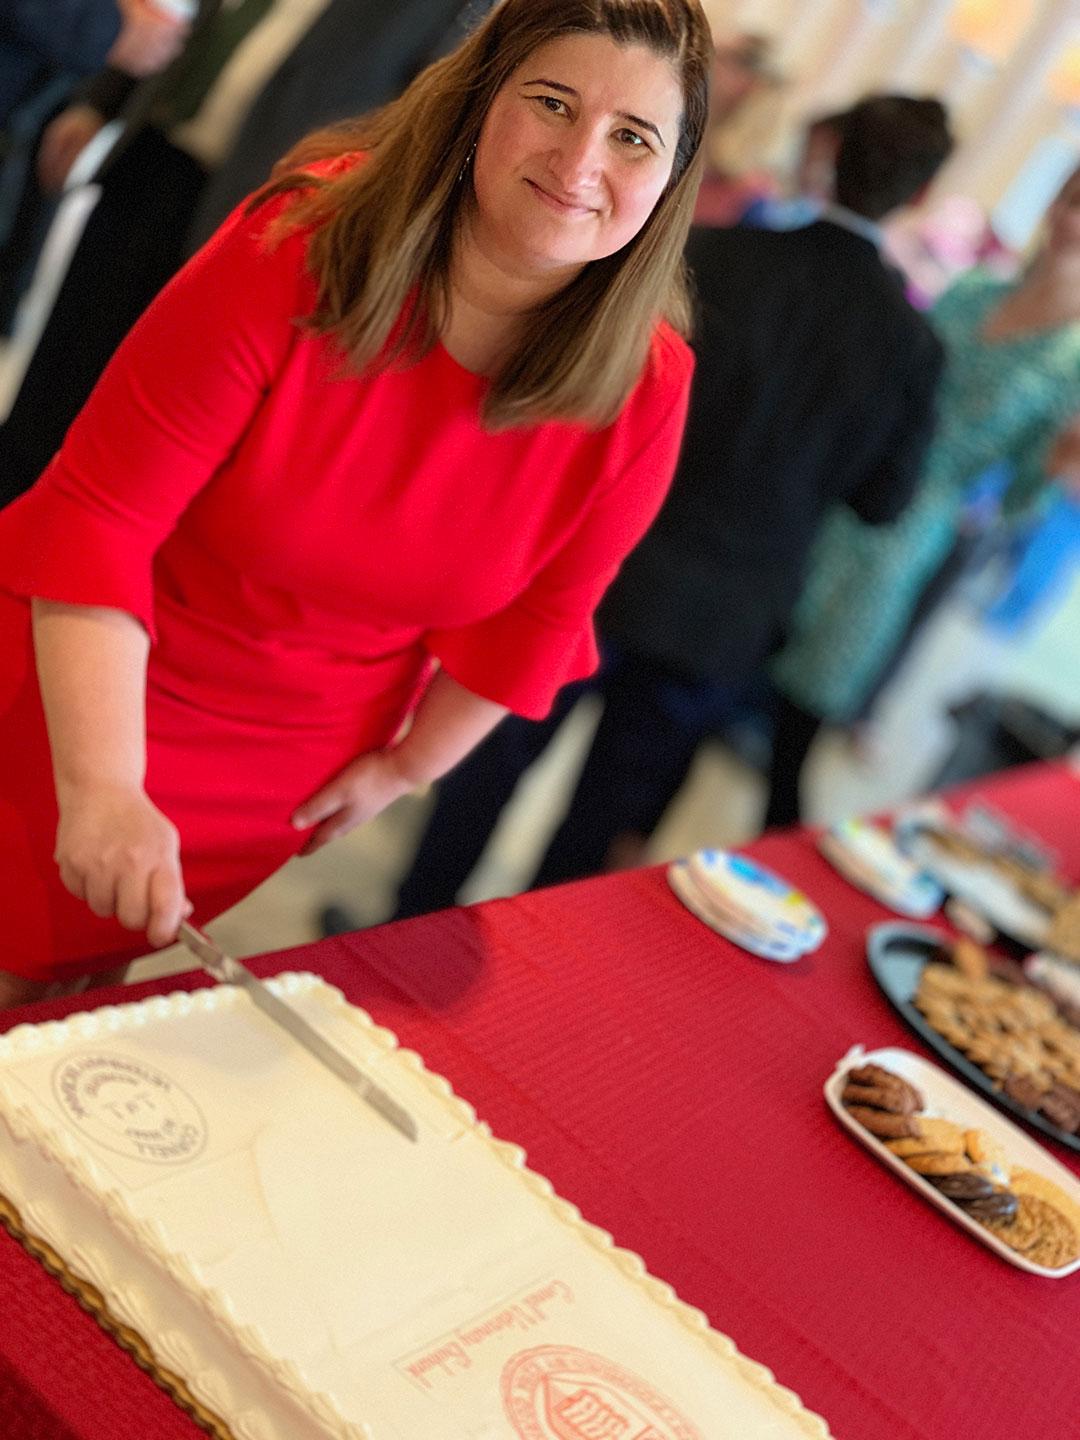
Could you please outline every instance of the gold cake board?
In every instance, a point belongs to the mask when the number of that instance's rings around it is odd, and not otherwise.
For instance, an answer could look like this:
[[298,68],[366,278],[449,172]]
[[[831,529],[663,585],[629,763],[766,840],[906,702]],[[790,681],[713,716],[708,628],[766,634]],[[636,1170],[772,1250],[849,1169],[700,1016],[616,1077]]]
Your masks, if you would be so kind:
[[193,1396],[182,1378],[159,1364],[145,1339],[112,1315],[102,1294],[96,1287],[74,1274],[60,1255],[46,1242],[28,1231],[17,1208],[0,1193],[0,1223],[61,1285],[135,1361],[199,1427],[217,1440],[235,1440],[227,1424],[206,1408]]

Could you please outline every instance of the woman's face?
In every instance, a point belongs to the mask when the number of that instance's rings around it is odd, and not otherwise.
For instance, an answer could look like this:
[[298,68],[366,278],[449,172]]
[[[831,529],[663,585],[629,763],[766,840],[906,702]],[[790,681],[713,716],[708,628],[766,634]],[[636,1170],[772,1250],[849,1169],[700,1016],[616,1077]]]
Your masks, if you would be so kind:
[[1067,253],[1080,254],[1080,170],[1077,170],[1069,179],[1048,211],[1047,218],[1048,227],[1047,250],[1058,255]]
[[474,160],[473,175],[477,206],[475,238],[521,274],[550,274],[574,269],[618,251],[638,233],[657,203],[671,175],[683,107],[680,83],[670,63],[642,45],[619,46],[605,34],[562,37],[538,48],[499,91],[484,122]]

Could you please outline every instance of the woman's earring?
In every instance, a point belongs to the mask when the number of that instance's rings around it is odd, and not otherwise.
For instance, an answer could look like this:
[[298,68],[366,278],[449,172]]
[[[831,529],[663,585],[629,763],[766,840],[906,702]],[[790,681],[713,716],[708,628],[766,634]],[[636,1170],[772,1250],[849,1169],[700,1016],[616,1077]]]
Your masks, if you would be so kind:
[[474,141],[460,169],[456,178],[456,184],[460,184],[466,176],[473,162],[477,147],[477,142]]

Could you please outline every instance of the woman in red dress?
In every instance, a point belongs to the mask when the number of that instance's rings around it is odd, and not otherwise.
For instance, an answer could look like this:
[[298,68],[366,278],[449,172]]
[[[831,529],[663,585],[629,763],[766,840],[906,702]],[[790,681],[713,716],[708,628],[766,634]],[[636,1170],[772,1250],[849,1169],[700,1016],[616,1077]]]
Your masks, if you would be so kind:
[[691,369],[681,253],[699,174],[709,61],[709,31],[697,0],[504,0],[460,50],[423,73],[400,100],[351,129],[314,138],[285,175],[225,224],[135,325],[40,482],[0,516],[0,907],[7,939],[0,963],[0,1004],[12,1005],[122,963],[173,938],[185,913],[206,919],[232,904],[298,849],[311,850],[376,814],[398,796],[445,773],[509,710],[540,717],[561,685],[595,666],[591,611],[660,504],[677,457]]

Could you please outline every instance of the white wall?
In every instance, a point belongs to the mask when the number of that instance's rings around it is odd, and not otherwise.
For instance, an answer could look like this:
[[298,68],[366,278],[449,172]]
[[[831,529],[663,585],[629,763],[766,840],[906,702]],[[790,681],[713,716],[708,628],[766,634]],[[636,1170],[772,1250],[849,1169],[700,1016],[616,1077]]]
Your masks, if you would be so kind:
[[747,158],[781,164],[791,148],[791,137],[808,116],[850,103],[868,91],[883,88],[937,94],[950,105],[961,144],[939,178],[935,192],[968,194],[992,210],[1042,139],[1054,135],[1080,157],[1080,118],[1072,117],[1049,94],[1046,80],[1069,46],[1080,43],[1080,0],[1004,0],[1009,4],[1031,7],[1025,28],[1006,63],[998,67],[977,64],[949,32],[948,23],[957,0],[704,0],[706,10],[719,30],[747,30],[773,37],[778,67],[787,78],[760,155]]

